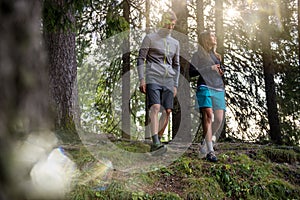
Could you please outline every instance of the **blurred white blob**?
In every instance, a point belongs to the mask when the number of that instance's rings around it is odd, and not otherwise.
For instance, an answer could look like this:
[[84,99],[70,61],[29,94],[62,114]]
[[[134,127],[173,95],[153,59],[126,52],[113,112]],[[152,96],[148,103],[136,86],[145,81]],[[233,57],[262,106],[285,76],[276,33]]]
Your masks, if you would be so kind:
[[71,189],[71,184],[73,179],[76,174],[76,165],[71,159],[66,156],[61,148],[57,148],[58,140],[53,132],[46,131],[37,132],[31,133],[25,141],[19,142],[15,146],[13,154],[13,165],[11,171],[14,180],[18,185],[18,187],[26,193],[29,199],[63,199],[65,194]]
[[34,132],[29,135],[25,141],[20,141],[15,145],[14,154],[14,161],[15,161],[17,165],[16,167],[20,167],[22,168],[27,167],[31,168],[33,164],[35,164],[39,159],[47,157],[47,153],[48,155],[54,147],[58,145],[58,140],[55,135],[54,133],[48,131],[44,131],[42,132]]
[[48,155],[47,159],[42,159],[36,164],[35,164],[30,173],[30,175],[32,182],[32,195],[36,197],[47,198],[47,197],[56,198],[63,198],[71,189],[72,178],[74,177],[76,169],[74,162],[69,159],[63,152],[61,148],[56,148]]

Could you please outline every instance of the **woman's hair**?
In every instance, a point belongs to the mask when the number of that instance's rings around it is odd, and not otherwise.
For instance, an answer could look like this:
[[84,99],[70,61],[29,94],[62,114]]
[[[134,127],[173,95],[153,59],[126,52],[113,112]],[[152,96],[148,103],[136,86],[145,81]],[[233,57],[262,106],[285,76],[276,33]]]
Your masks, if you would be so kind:
[[216,47],[215,45],[212,49],[210,42],[209,44],[210,40],[210,39],[212,32],[210,31],[205,31],[201,33],[200,32],[199,41],[200,44],[206,52],[208,52],[213,51],[217,58],[221,61],[221,56],[220,54],[216,52]]
[[167,23],[169,23],[174,20],[177,20],[177,16],[176,15],[172,10],[167,10],[169,11],[165,11],[162,15],[160,25],[162,26],[166,24]]
[[201,33],[200,32],[199,41],[200,45],[208,52],[211,51],[211,44],[209,43],[210,41],[211,32],[209,31],[205,31]]

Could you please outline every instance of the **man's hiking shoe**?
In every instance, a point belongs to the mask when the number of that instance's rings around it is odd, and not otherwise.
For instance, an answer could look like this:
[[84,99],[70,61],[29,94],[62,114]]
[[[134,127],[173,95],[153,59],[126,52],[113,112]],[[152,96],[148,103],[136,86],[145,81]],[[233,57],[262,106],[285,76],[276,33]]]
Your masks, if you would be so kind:
[[218,160],[214,152],[212,151],[210,152],[206,155],[206,159],[211,162],[217,162]]
[[166,153],[167,149],[167,147],[165,145],[161,144],[152,144],[150,150],[150,151],[153,157],[154,156],[159,156],[165,153]]

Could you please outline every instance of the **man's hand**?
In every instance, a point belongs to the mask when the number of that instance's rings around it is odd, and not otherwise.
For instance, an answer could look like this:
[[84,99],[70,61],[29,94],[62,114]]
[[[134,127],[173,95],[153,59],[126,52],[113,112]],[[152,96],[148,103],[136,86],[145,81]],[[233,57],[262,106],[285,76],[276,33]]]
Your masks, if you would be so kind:
[[177,87],[174,87],[174,95],[173,93],[174,97],[177,95]]
[[141,79],[140,82],[140,87],[139,85],[140,92],[144,93],[145,95],[146,93],[146,84],[144,79]]

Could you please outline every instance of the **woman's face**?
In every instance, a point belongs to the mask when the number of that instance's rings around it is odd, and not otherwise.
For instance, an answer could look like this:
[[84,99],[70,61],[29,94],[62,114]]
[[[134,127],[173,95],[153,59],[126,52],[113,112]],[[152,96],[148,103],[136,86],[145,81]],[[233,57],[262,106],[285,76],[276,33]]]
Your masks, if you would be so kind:
[[217,40],[215,34],[211,33],[210,34],[209,39],[209,43],[213,46],[217,45]]

